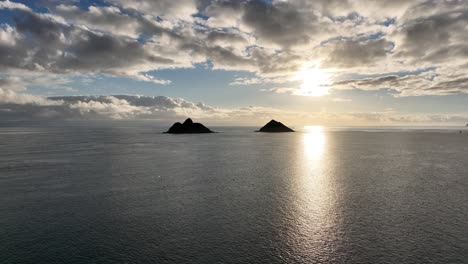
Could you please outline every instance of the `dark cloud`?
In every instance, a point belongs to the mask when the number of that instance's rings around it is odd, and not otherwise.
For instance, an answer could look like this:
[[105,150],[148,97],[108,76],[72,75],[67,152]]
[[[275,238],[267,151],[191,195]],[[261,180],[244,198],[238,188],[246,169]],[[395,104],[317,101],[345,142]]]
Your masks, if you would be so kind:
[[323,65],[331,67],[342,67],[346,68],[355,67],[367,67],[374,64],[378,64],[380,59],[385,58],[392,50],[394,46],[393,43],[383,38],[377,39],[359,38],[361,39],[357,39],[338,41],[328,44],[327,48],[331,50],[328,54],[328,56],[325,60]]
[[468,6],[466,1],[426,1],[410,9],[406,15],[404,24],[399,29],[398,33],[402,40],[397,55],[403,58],[408,57],[414,60],[419,60],[430,61],[438,63],[444,63],[450,60],[468,60],[468,46],[465,40],[468,30]]
[[20,37],[15,38],[15,46],[0,45],[0,53],[5,59],[0,60],[0,67],[6,70],[11,69],[46,71],[57,73],[73,73],[77,71],[82,73],[97,72],[126,76],[136,78],[143,77],[139,73],[167,65],[177,64],[170,58],[166,58],[153,51],[149,47],[129,38],[93,32],[62,23],[51,17],[26,11],[20,12],[14,19],[17,31]]
[[206,40],[212,43],[222,42],[226,42],[231,44],[234,43],[247,43],[247,40],[242,35],[224,31],[212,31],[207,34]]
[[334,85],[348,85],[360,87],[375,87],[378,89],[377,87],[382,87],[380,86],[388,85],[388,87],[390,87],[400,80],[401,77],[400,77],[396,75],[391,75],[387,76],[374,78],[358,79],[352,79],[343,81],[335,82]]
[[285,47],[289,47],[289,46],[309,43],[310,39],[310,34],[316,30],[317,20],[316,16],[312,13],[303,13],[286,2],[277,2],[274,4],[268,4],[264,1],[249,1],[245,6],[242,18],[243,22],[252,28],[259,39],[264,40],[271,41]]
[[332,86],[348,89],[349,88],[355,88],[367,90],[392,89],[396,91],[398,96],[440,95],[444,95],[468,93],[468,78],[464,75],[450,76],[438,75],[437,72],[428,71],[419,74],[399,75],[390,75],[381,77],[360,79],[354,79],[336,82]]

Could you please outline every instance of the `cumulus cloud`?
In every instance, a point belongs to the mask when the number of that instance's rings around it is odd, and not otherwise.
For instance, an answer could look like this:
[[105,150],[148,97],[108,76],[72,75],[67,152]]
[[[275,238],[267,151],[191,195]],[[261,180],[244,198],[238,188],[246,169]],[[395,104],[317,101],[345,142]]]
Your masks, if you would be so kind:
[[14,70],[24,70],[67,74],[79,72],[85,73],[94,72],[99,72],[107,74],[125,76],[132,78],[159,83],[168,83],[146,75],[146,71],[153,70],[165,65],[171,65],[175,63],[173,59],[164,57],[153,49],[153,44],[140,44],[137,40],[95,32],[66,24],[56,20],[51,17],[27,11],[20,14],[15,20],[16,25],[14,33],[10,30],[2,32],[8,32],[16,38],[10,37],[15,45],[0,45],[0,55],[4,58],[0,62],[0,68],[7,72]]
[[[279,87],[289,87],[291,79],[307,64],[313,62],[325,70],[333,70],[349,78],[334,80],[333,89],[347,89],[350,85],[363,89],[391,89],[398,92],[399,96],[414,95],[440,95],[458,93],[465,93],[468,59],[468,47],[465,41],[468,30],[468,4],[467,0],[447,1],[422,0],[418,1],[335,1],[275,0],[271,1],[255,0],[236,1],[230,0],[183,0],[179,1],[163,0],[158,1],[144,0],[107,0],[100,4],[79,5],[72,1],[49,1],[47,12],[34,10],[24,4],[11,1],[0,1],[0,9],[8,9],[14,18],[0,25],[0,74],[19,76],[18,71],[62,75],[98,73],[131,78],[136,80],[158,84],[169,84],[172,80],[163,80],[152,74],[154,70],[193,67],[194,64],[209,62],[214,69],[245,71],[255,74],[254,78],[232,81],[241,85],[273,83]],[[409,72],[428,67],[437,67],[437,76],[429,77],[424,74],[390,77],[391,73],[400,71]],[[361,80],[351,77],[366,74],[387,76],[387,79]],[[274,92],[284,92],[286,89],[270,89]]]

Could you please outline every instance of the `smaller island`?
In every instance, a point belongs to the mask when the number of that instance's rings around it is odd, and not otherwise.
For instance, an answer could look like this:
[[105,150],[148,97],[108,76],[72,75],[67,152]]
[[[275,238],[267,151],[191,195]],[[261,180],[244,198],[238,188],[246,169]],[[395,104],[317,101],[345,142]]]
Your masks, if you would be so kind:
[[174,134],[189,134],[210,133],[215,133],[200,123],[195,123],[191,120],[193,119],[187,118],[182,124],[179,122],[176,123],[171,126],[168,131],[163,133]]
[[271,133],[290,132],[296,132],[280,122],[273,120],[272,120],[269,122],[259,130],[255,132],[266,132]]

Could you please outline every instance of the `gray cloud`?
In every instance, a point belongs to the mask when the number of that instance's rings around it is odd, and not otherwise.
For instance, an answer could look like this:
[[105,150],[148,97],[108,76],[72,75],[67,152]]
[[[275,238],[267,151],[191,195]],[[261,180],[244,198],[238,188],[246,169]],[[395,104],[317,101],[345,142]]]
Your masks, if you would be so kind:
[[90,6],[87,11],[81,9],[77,6],[71,5],[60,5],[55,8],[56,13],[63,17],[66,17],[67,21],[78,26],[84,26],[91,29],[99,30],[118,35],[122,35],[132,37],[138,37],[141,30],[141,26],[138,20],[126,14],[123,14],[119,8],[111,6],[109,7],[102,7]]
[[132,39],[97,33],[68,25],[60,22],[49,16],[39,15],[28,11],[21,13],[14,18],[18,35],[14,40],[16,45],[0,45],[0,53],[5,59],[0,60],[0,69],[7,71],[11,69],[38,71],[48,71],[54,73],[72,73],[76,71],[84,73],[93,72],[98,72],[116,75],[120,75],[160,83],[165,82],[150,78],[140,73],[167,65],[171,65],[175,63],[172,59],[163,57],[157,53],[152,51],[150,46],[143,45]]
[[366,67],[378,64],[381,59],[386,57],[390,53],[393,48],[393,43],[388,41],[385,38],[377,39],[361,38],[357,39],[338,41],[331,43],[324,48],[330,50],[322,66],[353,68],[354,67]]
[[305,44],[309,43],[311,37],[309,34],[317,30],[318,20],[316,16],[312,13],[303,13],[286,2],[279,2],[276,4],[270,5],[260,1],[251,1],[246,4],[242,18],[243,22],[252,29],[261,40],[271,41],[280,45],[287,47],[292,45]]
[[0,88],[5,89],[16,91],[24,90],[25,82],[20,79],[21,78],[11,77],[8,77],[4,78],[0,78]]
[[225,43],[231,43],[229,44],[235,43],[239,43],[244,44],[248,42],[247,39],[240,34],[233,33],[224,31],[210,31],[207,35],[206,40],[212,43],[220,43],[218,42]]
[[468,46],[465,40],[468,33],[468,6],[466,1],[425,1],[411,8],[404,17],[404,22],[395,34],[399,42],[398,56],[403,58],[408,57],[417,60],[430,61],[436,63],[445,63],[449,61],[456,64],[460,61],[466,62],[468,58]]
[[177,1],[169,0],[112,0],[106,0],[109,2],[120,6],[125,9],[135,10],[142,13],[148,13],[154,16],[163,16],[171,18],[190,19],[192,14],[197,13],[197,4],[195,0],[179,0]]
[[392,89],[396,91],[398,96],[409,96],[432,95],[440,95],[461,94],[468,93],[468,78],[465,74],[455,75],[449,75],[439,70],[427,71],[416,74],[400,75],[389,75],[380,77],[359,79],[353,79],[336,82],[331,86],[346,89],[355,88],[367,90]]

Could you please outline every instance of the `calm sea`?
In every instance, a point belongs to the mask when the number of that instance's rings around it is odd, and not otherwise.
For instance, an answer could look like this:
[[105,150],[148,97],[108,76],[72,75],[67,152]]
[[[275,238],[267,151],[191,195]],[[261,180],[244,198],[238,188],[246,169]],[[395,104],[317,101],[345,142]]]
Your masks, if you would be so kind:
[[461,134],[456,129],[412,128],[308,128],[303,132],[284,134],[269,134],[253,133],[254,128],[213,128],[223,133],[204,135],[175,135],[159,134],[165,129],[147,125],[130,125],[117,123],[110,125],[83,125],[12,127],[0,127],[0,263],[347,263],[468,263],[468,130]]

